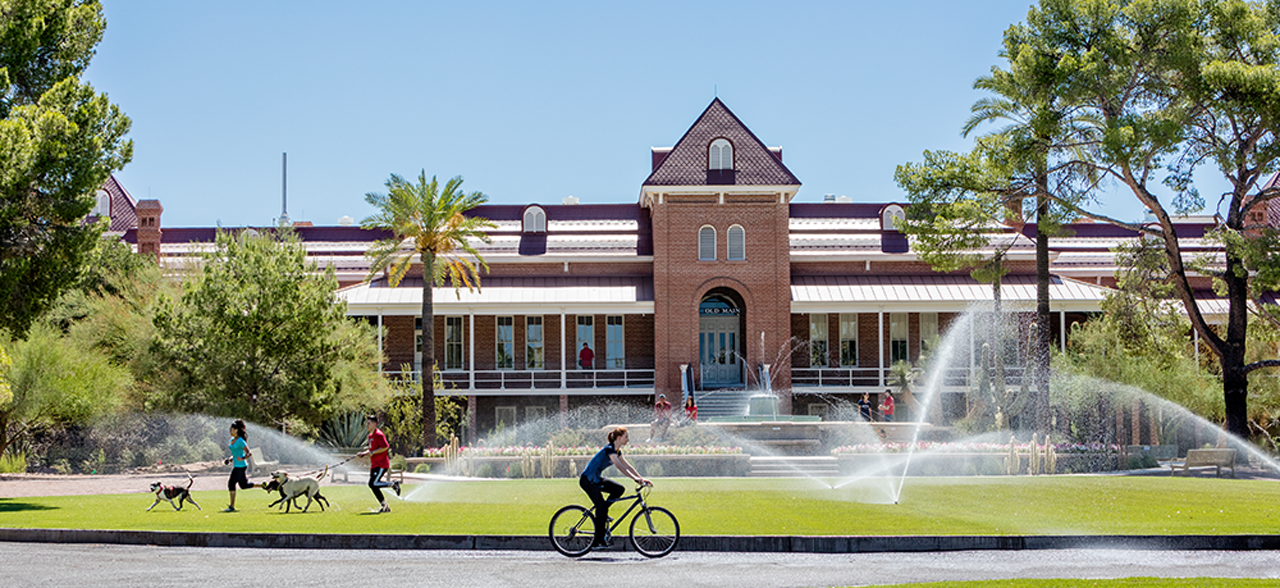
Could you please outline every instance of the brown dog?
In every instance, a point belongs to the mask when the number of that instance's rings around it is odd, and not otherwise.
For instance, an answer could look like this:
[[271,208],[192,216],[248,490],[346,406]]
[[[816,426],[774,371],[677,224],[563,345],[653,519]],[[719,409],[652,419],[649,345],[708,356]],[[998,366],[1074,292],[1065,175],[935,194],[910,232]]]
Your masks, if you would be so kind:
[[[188,473],[189,480],[186,487],[170,486],[166,486],[159,482],[153,482],[150,487],[150,491],[156,493],[156,501],[145,511],[150,511],[162,500],[167,500],[175,510],[180,511],[185,501],[189,502],[197,507],[198,511],[202,509],[191,496],[189,491],[195,479]],[[175,498],[177,501],[176,505],[174,502]]]
[[[274,507],[283,503],[287,499],[284,489],[279,481],[274,478],[261,484],[262,488],[269,492],[278,492],[280,496],[279,499],[269,504],[268,507]],[[316,502],[320,504],[322,511],[324,511],[325,506],[329,504],[328,500],[317,491],[313,497]],[[300,508],[296,501],[298,497],[294,496],[291,500],[294,508]]]

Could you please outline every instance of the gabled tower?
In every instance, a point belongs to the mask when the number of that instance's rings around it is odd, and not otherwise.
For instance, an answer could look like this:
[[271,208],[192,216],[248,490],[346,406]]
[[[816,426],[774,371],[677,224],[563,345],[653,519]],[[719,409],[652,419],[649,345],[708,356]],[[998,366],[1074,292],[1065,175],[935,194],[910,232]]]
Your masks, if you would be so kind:
[[782,162],[781,148],[767,148],[717,97],[672,148],[653,148],[651,174],[642,185],[641,204],[651,212],[654,255],[655,339],[655,389],[676,398],[681,388],[679,365],[685,365],[702,388],[756,387],[762,364],[771,364],[773,388],[783,391],[780,410],[790,412],[790,278],[789,203],[800,187],[800,182]]

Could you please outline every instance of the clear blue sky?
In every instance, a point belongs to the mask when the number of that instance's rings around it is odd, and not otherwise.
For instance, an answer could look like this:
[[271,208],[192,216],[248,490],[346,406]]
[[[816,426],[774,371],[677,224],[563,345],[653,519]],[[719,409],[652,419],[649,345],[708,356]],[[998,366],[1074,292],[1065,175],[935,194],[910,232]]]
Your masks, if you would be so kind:
[[[896,165],[918,160],[925,149],[968,149],[959,131],[972,103],[984,94],[971,89],[973,81],[997,64],[1003,30],[1025,18],[1029,0],[845,2],[334,2],[330,1],[212,2],[104,0],[108,26],[86,78],[133,119],[134,161],[116,175],[136,198],[162,201],[164,226],[269,225],[281,212],[281,152],[288,152],[289,215],[329,226],[346,214],[359,221],[371,213],[363,194],[381,190],[390,173],[465,177],[464,189],[484,191],[495,204],[556,204],[570,194],[584,203],[632,203],[650,170],[649,147],[673,145],[717,94],[768,146],[783,146],[784,161],[803,183],[797,202],[820,201],[827,192],[869,202],[905,200],[892,178]],[[1107,211],[1127,219],[1140,219],[1141,209],[1130,195],[1122,194]]]

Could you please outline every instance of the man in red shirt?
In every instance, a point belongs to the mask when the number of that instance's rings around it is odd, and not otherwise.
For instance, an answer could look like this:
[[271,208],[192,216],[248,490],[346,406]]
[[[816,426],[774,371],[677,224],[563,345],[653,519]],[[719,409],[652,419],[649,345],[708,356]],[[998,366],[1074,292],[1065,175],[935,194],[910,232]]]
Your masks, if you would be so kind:
[[579,364],[582,369],[593,369],[594,353],[585,341],[579,355]]
[[371,471],[368,485],[380,503],[379,513],[388,513],[391,511],[380,488],[392,487],[398,497],[401,492],[401,487],[398,481],[391,483],[382,481],[382,477],[390,470],[389,444],[384,433],[377,426],[377,419],[376,415],[371,414],[366,417],[366,427],[369,432],[368,441],[368,449],[357,454],[360,457],[369,456]]

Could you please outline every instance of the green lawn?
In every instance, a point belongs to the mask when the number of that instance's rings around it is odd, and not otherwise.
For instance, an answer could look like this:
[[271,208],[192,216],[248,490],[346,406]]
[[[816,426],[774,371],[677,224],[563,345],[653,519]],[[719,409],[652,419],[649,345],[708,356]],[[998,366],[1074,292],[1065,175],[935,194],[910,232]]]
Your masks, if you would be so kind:
[[902,584],[880,587],[884,588],[1058,588],[1238,588],[1271,587],[1275,585],[1275,580],[1245,579],[1195,578],[1178,579],[1156,578],[1126,578],[1111,580],[1068,580],[1062,579],[1040,580],[1007,580]]
[[[649,501],[674,511],[687,535],[915,535],[1094,534],[1273,534],[1280,525],[1280,482],[1196,478],[1064,476],[1060,477],[908,478],[899,504],[869,503],[864,500],[884,501],[885,481],[874,480],[831,489],[812,480],[697,478],[659,479]],[[573,479],[433,483],[405,488],[406,501],[391,499],[392,514],[375,516],[367,512],[377,504],[364,486],[325,486],[323,492],[334,505],[327,513],[287,514],[265,507],[275,496],[256,489],[239,492],[240,513],[219,513],[226,503],[226,491],[195,492],[203,511],[189,507],[178,513],[163,502],[151,512],[142,512],[155,499],[149,494],[74,496],[0,499],[0,527],[255,532],[448,534],[544,534],[550,516],[563,504],[588,502]]]

